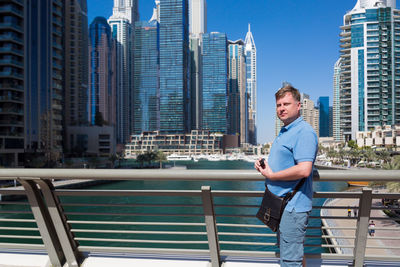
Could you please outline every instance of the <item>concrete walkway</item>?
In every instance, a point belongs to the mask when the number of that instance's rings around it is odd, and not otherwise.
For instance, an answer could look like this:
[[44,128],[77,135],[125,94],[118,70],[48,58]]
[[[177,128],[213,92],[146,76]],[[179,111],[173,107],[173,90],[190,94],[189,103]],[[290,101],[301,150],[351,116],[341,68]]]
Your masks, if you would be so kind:
[[[367,242],[367,246],[381,247],[379,248],[366,248],[366,255],[385,255],[389,256],[396,255],[400,255],[400,249],[390,249],[390,247],[400,247],[400,240],[388,239],[380,239],[383,238],[400,238],[400,224],[395,222],[394,220],[380,220],[378,219],[374,220],[375,226],[375,236],[368,236]],[[341,209],[321,209],[321,214],[328,216],[342,216],[347,218],[341,219],[329,219],[325,220],[330,227],[352,227],[356,228],[357,219],[354,215],[352,207],[359,207],[359,199],[335,199],[326,204],[328,206],[337,206],[350,207],[351,211],[351,217],[349,220],[347,213],[348,213],[347,208]],[[355,235],[355,230],[334,229],[332,232],[335,236],[339,236],[354,237],[351,239],[342,239],[338,238],[334,241],[341,245],[354,245]],[[371,214],[370,217],[383,218],[389,218],[382,210],[371,210]],[[345,254],[353,254],[353,249],[349,248],[344,248],[340,250]],[[373,206],[382,206],[381,200],[373,199]],[[381,228],[396,228],[396,230],[392,230],[378,229]]]

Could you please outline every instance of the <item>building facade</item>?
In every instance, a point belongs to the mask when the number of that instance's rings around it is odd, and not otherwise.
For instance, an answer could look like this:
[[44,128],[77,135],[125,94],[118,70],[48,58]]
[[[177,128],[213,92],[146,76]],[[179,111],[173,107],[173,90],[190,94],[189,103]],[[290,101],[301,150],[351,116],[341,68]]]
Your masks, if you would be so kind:
[[191,34],[189,43],[190,53],[190,83],[191,99],[190,103],[191,107],[191,129],[197,130],[201,129],[202,113],[202,64],[201,45],[202,38],[192,35]]
[[228,47],[229,57],[228,65],[229,69],[228,71],[229,75],[228,84],[228,133],[233,134],[240,135],[240,144],[248,143],[248,127],[249,95],[246,89],[246,59],[244,42],[241,40],[236,41],[229,41]]
[[391,149],[396,151],[400,151],[400,125],[392,125],[394,126],[387,125],[382,126],[376,126],[373,130],[365,131],[358,131],[356,135],[356,140],[358,147],[363,147],[382,148]]
[[41,1],[26,1],[25,40],[25,114],[25,149],[28,154],[43,154],[47,161],[55,161],[61,158],[63,150],[63,102],[65,94],[64,80],[65,68],[63,63],[65,55],[64,50],[63,34],[64,24],[63,11],[65,7],[63,2],[54,0],[45,0]]
[[65,0],[64,3],[64,26],[63,30],[64,52],[64,88],[65,92],[64,105],[64,119],[65,126],[76,126],[88,124],[88,102],[89,98],[88,73],[88,29],[87,4],[87,0]]
[[223,138],[222,134],[211,133],[208,131],[196,130],[192,130],[190,134],[163,134],[157,131],[153,132],[144,132],[139,135],[132,135],[130,143],[126,145],[125,152],[125,158],[134,158],[139,154],[149,151],[161,151],[167,154],[190,155],[199,155],[222,154],[223,152],[222,146]]
[[159,31],[157,20],[149,22],[144,22],[140,21],[135,23],[135,38],[134,43],[135,48],[134,63],[135,67],[134,72],[134,102],[133,106],[134,110],[134,121],[133,134],[139,134],[143,132],[156,131],[160,129],[160,112],[159,99],[160,95],[159,84]]
[[400,124],[400,118],[400,72],[400,61],[396,58],[400,58],[400,11],[396,9],[396,1],[359,0],[353,9],[347,13],[344,17],[340,41],[341,53],[340,96],[342,129],[345,140],[356,139],[356,131],[367,131],[377,126]]
[[225,33],[207,33],[202,35],[202,121],[201,125],[202,129],[217,133],[227,134],[228,127],[227,114],[227,75],[228,71],[227,60],[227,38]]
[[246,66],[246,75],[247,83],[246,87],[249,95],[249,108],[248,115],[249,113],[248,126],[248,137],[249,143],[256,145],[257,143],[257,123],[256,119],[257,107],[257,52],[256,47],[252,33],[250,27],[249,23],[248,31],[246,35],[245,42]]
[[13,0],[0,2],[0,104],[0,166],[11,167],[23,166],[24,140],[24,121],[25,117],[24,110],[26,106],[24,104],[24,89],[26,88],[24,67],[25,61],[25,25],[26,27],[25,15],[26,9],[21,1]]
[[329,117],[330,119],[329,97],[327,96],[322,96],[318,98],[317,104],[319,112],[319,136],[322,137],[329,137],[330,127],[330,123],[329,125],[330,120]]
[[341,65],[341,58],[339,58],[336,62],[334,66],[333,87],[333,100],[332,127],[333,137],[335,141],[341,141],[343,140],[343,136],[341,131],[341,127],[340,108],[341,107],[340,102],[340,87]]
[[88,110],[88,117],[89,125],[96,125],[100,126],[104,124],[112,126],[116,126],[116,92],[115,69],[116,64],[115,59],[115,40],[112,38],[111,29],[107,21],[104,17],[96,17],[90,25],[89,32],[89,87]]
[[304,120],[310,124],[315,131],[318,137],[319,137],[320,134],[319,129],[319,110],[316,108],[314,103],[307,94],[301,93],[301,108],[300,113]]
[[163,133],[188,133],[191,123],[191,118],[189,80],[189,59],[188,0],[164,0],[160,2],[160,131]]
[[198,37],[202,34],[207,32],[207,4],[206,0],[189,0],[189,31],[190,35],[196,36]]
[[114,0],[113,15],[107,20],[111,27],[112,35],[116,42],[116,85],[116,104],[117,108],[116,112],[117,136],[117,143],[122,144],[128,142],[133,129],[133,67],[134,55],[133,57],[134,23],[139,20],[138,7],[138,0],[132,0],[124,1],[122,0]]

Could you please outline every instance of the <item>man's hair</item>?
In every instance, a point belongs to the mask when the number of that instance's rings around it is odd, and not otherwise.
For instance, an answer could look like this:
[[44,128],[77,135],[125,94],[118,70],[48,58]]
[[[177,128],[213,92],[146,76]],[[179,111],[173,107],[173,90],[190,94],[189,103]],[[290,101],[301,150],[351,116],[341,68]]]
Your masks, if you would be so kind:
[[283,97],[288,93],[291,93],[293,98],[299,102],[300,102],[300,93],[297,89],[290,85],[285,85],[276,92],[275,95],[276,100],[277,100]]

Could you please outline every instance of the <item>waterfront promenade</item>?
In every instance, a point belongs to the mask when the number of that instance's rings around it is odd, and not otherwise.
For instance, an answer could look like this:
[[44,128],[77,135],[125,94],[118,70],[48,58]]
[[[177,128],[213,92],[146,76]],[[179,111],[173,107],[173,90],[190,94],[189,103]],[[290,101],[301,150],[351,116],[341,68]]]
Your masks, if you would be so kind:
[[[386,255],[388,256],[399,255],[400,251],[397,249],[392,249],[392,247],[400,247],[400,224],[391,219],[380,209],[372,209],[370,216],[375,224],[375,235],[367,237],[367,246],[365,254],[366,256],[379,255]],[[335,207],[343,207],[340,209],[322,209],[321,215],[325,216],[340,217],[344,217],[341,219],[326,219],[325,221],[329,227],[346,228],[350,229],[332,229],[333,235],[339,237],[345,237],[343,238],[335,238],[334,243],[345,246],[354,246],[355,234],[357,226],[357,217],[355,217],[354,210],[358,211],[359,203],[358,199],[343,198],[341,199],[334,199],[326,203],[326,206]],[[344,247],[339,250],[338,253],[349,254],[353,254],[353,249]],[[382,207],[381,199],[373,199],[372,206]],[[351,216],[348,218],[348,207],[351,211]],[[379,193],[386,193],[380,190]],[[375,189],[373,192],[378,193]]]

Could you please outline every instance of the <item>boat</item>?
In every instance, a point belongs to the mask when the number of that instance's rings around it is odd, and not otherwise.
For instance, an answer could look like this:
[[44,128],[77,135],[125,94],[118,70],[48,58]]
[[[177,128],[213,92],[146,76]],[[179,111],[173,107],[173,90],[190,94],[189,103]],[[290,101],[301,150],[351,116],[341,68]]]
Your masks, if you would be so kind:
[[359,181],[349,181],[347,182],[349,186],[357,186],[364,187],[369,185],[369,182]]
[[187,155],[172,154],[168,156],[167,155],[167,160],[170,161],[189,161],[193,159],[191,157]]

